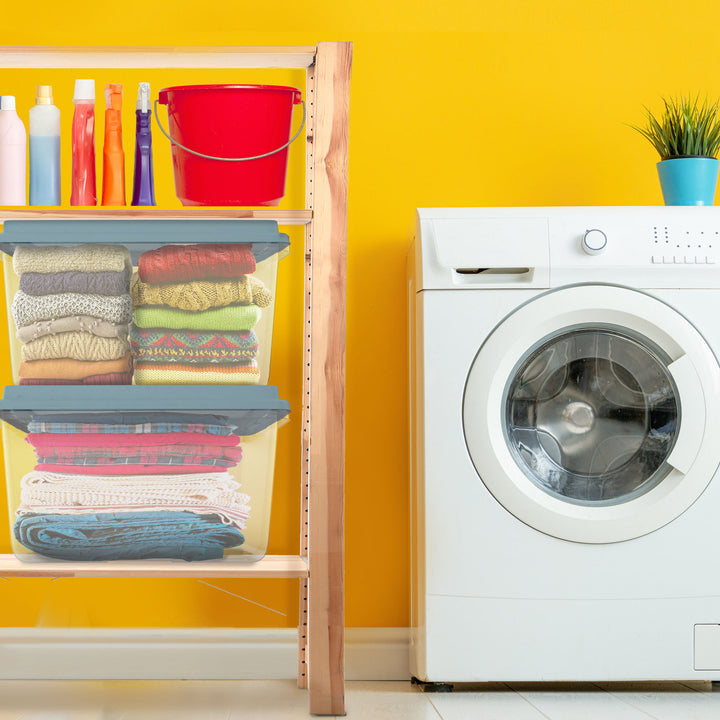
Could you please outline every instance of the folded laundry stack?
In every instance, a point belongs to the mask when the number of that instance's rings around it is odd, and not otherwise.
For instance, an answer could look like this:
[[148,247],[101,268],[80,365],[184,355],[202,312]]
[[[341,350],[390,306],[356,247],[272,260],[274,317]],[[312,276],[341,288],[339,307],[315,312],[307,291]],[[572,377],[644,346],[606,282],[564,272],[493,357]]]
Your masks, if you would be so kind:
[[124,246],[91,244],[75,246],[17,246],[13,256],[14,269],[20,280],[11,308],[19,339],[22,343],[19,384],[130,384],[132,380],[132,360],[128,335],[128,325],[132,318],[132,302],[129,289],[132,266],[129,252]]
[[261,309],[271,305],[272,295],[262,282],[253,275],[256,265],[251,245],[208,244],[179,246],[169,245],[142,254],[138,261],[138,269],[131,282],[134,319],[129,338],[134,358],[135,384],[253,384],[259,382],[260,374],[257,362],[258,340],[253,330],[261,317]]
[[229,472],[241,460],[240,438],[232,432],[237,429],[223,417],[200,418],[163,412],[161,420],[151,413],[137,413],[108,424],[101,416],[94,422],[39,416],[29,423],[26,441],[33,446],[39,464],[22,478],[20,500],[13,532],[17,540],[28,549],[49,557],[66,560],[108,560],[162,558],[196,560],[222,558],[224,549],[244,544],[243,532],[250,514],[249,496],[238,492],[240,485]]

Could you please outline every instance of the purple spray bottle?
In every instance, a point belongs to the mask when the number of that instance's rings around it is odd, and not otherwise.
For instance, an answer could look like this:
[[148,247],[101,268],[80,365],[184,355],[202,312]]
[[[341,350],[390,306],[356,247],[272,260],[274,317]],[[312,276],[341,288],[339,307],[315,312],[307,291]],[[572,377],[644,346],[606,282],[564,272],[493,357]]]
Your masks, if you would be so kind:
[[150,84],[142,81],[139,86],[136,114],[136,142],[132,206],[156,206],[155,197],[152,152],[150,90]]

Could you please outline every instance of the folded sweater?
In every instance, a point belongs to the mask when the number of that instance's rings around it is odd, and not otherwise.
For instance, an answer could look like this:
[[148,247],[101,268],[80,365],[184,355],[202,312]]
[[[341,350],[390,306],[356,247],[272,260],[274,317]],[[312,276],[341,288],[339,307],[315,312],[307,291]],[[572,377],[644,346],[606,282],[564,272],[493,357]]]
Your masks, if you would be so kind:
[[253,304],[264,309],[272,302],[272,294],[258,278],[250,275],[244,275],[234,279],[214,281],[208,280],[198,280],[190,282],[149,284],[141,281],[137,273],[132,276],[130,291],[135,306],[150,305],[163,305],[195,312],[217,307],[223,307],[231,304],[248,305]]
[[23,378],[82,380],[91,376],[102,375],[109,373],[130,373],[132,369],[132,359],[129,352],[118,360],[98,361],[83,361],[71,359],[24,361],[20,363],[18,377]]
[[136,385],[153,384],[180,384],[184,385],[199,384],[257,384],[260,379],[260,371],[254,360],[247,364],[225,365],[192,365],[176,363],[168,364],[137,361],[134,367],[134,376]]
[[135,308],[134,317],[134,324],[142,328],[163,328],[208,331],[214,330],[221,331],[240,331],[253,329],[259,320],[261,313],[260,309],[254,305],[231,305],[226,307],[198,312],[190,312],[162,306],[144,306]]
[[62,317],[51,320],[37,321],[17,329],[16,338],[23,343],[27,343],[44,336],[66,332],[79,331],[90,333],[99,337],[116,338],[126,338],[128,331],[128,323],[115,324],[101,318],[84,315]]
[[130,345],[127,339],[98,337],[89,333],[81,332],[67,332],[54,335],[47,335],[25,344],[21,348],[21,356],[23,361],[69,358],[86,361],[113,360],[123,357],[130,350]]
[[159,362],[218,363],[232,363],[255,358],[258,353],[258,342],[254,331],[228,332],[193,332],[163,328],[140,328],[131,324],[129,338],[133,357],[140,360]]
[[19,289],[30,295],[44,295],[68,292],[87,293],[105,295],[120,295],[129,291],[130,277],[130,270],[125,270],[120,272],[92,272],[72,271],[52,273],[43,273],[27,272],[20,275]]
[[78,380],[73,379],[55,378],[19,378],[19,385],[132,385],[132,372],[125,372],[123,373],[108,373],[96,375],[92,375]]
[[250,244],[201,244],[196,245],[167,245],[141,254],[137,262],[139,278],[145,283],[178,282],[201,279],[230,278],[255,272],[256,264]]
[[91,272],[121,272],[132,269],[130,252],[122,245],[84,244],[75,246],[16,246],[13,256],[13,266],[17,275],[31,272],[38,273],[55,273],[72,271]]
[[112,323],[129,323],[132,318],[132,300],[130,294],[125,294],[117,296],[106,296],[94,294],[74,293],[65,293],[37,296],[29,295],[20,290],[15,295],[12,305],[12,313],[15,323],[18,328],[43,320],[51,320],[68,316],[91,316],[100,318]]

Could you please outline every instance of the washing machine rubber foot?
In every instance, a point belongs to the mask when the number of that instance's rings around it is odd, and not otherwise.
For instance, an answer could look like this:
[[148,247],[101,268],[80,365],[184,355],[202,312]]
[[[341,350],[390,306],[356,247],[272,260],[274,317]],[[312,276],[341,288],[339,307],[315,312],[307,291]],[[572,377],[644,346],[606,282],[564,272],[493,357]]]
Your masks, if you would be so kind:
[[449,693],[454,691],[454,685],[450,683],[422,681],[413,676],[411,679],[411,683],[417,685],[423,692],[430,693]]

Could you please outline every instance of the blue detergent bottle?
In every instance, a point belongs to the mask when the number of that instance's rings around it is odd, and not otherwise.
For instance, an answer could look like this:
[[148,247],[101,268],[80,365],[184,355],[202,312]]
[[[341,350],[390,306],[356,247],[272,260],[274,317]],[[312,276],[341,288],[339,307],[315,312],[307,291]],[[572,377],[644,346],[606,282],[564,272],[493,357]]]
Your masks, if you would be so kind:
[[29,113],[29,144],[30,166],[29,201],[30,206],[59,206],[61,202],[60,149],[60,111],[53,103],[52,86],[37,86],[36,103]]

